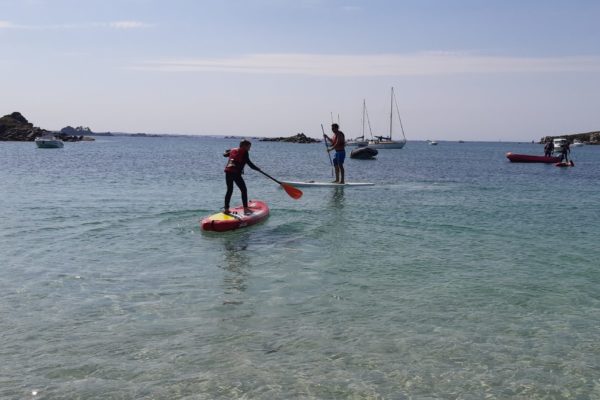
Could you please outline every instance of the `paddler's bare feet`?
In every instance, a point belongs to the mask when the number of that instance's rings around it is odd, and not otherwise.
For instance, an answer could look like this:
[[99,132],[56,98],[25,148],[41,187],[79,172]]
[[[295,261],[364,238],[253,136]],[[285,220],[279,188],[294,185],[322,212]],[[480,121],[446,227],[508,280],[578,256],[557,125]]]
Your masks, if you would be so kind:
[[228,208],[224,208],[223,213],[225,214],[229,214],[231,213],[229,209]]
[[339,184],[344,184],[345,182],[344,181],[340,181]]
[[249,208],[244,208],[244,213],[245,215],[249,215],[252,214],[252,210]]

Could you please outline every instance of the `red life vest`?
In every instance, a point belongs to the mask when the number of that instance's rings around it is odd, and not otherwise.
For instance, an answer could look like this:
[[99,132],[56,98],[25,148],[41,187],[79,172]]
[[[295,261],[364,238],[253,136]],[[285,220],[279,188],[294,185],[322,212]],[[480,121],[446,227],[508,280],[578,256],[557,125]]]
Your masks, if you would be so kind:
[[224,171],[227,172],[241,173],[244,167],[245,163],[245,156],[248,152],[244,149],[240,148],[235,148],[230,150],[228,160]]

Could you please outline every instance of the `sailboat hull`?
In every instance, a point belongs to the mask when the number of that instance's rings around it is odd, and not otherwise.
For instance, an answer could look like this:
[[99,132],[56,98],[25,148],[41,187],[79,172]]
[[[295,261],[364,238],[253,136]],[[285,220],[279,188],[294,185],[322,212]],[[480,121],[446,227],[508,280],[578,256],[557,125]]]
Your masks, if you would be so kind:
[[353,146],[359,147],[364,147],[368,146],[368,141],[360,141],[354,140],[350,140],[346,142],[346,146],[350,147]]
[[405,146],[406,142],[404,141],[373,141],[369,142],[368,147],[376,149],[401,149]]

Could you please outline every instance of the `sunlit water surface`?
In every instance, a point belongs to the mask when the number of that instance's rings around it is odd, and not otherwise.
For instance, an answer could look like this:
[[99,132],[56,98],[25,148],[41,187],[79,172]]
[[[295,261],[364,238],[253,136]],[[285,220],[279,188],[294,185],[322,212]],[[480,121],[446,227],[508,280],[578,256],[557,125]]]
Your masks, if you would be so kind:
[[[360,188],[305,188],[303,198],[295,202],[273,182],[251,170],[245,174],[251,197],[269,202],[272,216],[263,224],[227,234],[202,234],[197,221],[222,206],[224,190],[222,150],[235,145],[235,140],[200,138],[138,138],[112,137],[89,143],[67,143],[62,150],[36,149],[33,143],[0,143],[0,398],[23,399],[83,398],[256,399],[294,398],[321,399],[371,398],[402,399],[600,399],[600,265],[597,248],[600,231],[600,145],[572,149],[575,168],[557,168],[552,165],[508,163],[504,152],[542,154],[542,145],[509,143],[439,143],[409,142],[403,150],[381,150],[377,161],[346,160],[348,181],[373,181],[377,186]],[[251,159],[274,177],[292,180],[331,180],[329,162],[322,144],[308,145],[254,142]]]

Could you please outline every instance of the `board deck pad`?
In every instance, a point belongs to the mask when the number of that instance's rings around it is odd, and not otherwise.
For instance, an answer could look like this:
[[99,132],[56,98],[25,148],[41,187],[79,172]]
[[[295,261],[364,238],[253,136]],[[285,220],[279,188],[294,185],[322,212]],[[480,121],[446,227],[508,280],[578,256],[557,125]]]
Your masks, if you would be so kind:
[[248,203],[251,213],[245,215],[243,206],[238,206],[230,209],[230,213],[219,212],[204,218],[200,223],[202,230],[207,231],[223,232],[237,229],[253,225],[262,221],[269,216],[269,209],[266,203],[258,200],[253,200]]

